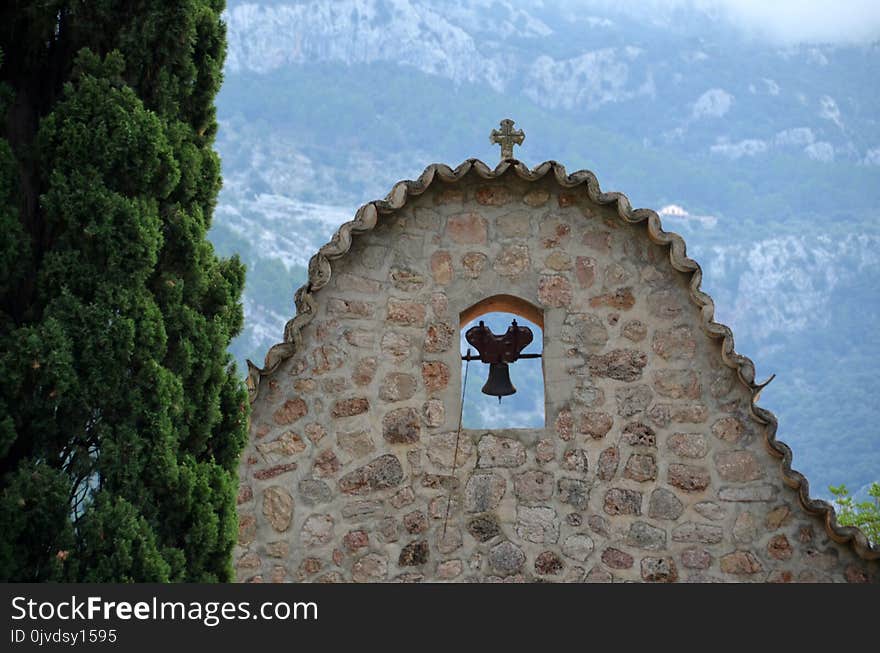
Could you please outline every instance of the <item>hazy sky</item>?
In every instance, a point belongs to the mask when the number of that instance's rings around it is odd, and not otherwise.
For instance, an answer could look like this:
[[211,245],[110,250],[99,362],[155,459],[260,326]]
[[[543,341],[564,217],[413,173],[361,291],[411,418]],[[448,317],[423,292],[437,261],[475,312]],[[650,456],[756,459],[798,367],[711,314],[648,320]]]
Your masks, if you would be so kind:
[[610,8],[624,8],[629,14],[646,17],[666,17],[673,11],[684,6],[692,6],[716,16],[725,18],[747,32],[783,43],[812,42],[852,43],[880,41],[880,0],[571,0],[571,4],[599,6]]

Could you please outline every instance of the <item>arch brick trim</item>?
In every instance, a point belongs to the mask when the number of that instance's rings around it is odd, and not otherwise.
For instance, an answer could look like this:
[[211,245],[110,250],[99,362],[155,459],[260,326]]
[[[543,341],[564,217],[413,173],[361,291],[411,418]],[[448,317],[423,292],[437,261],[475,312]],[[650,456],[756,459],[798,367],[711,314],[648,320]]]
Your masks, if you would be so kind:
[[481,300],[460,313],[460,325],[462,326],[486,314],[493,312],[511,313],[523,317],[544,330],[544,318],[542,309],[521,298],[507,294],[498,294]]

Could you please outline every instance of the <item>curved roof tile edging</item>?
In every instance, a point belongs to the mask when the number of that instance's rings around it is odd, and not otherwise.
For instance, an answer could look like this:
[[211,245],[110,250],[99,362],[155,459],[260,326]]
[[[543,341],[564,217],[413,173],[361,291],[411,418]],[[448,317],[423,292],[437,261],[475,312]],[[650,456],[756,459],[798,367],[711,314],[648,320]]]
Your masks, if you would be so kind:
[[770,382],[756,383],[754,362],[735,351],[733,334],[729,327],[714,321],[714,300],[701,290],[702,272],[700,265],[686,255],[686,244],[679,234],[663,231],[658,213],[649,209],[633,209],[624,193],[602,191],[596,177],[590,170],[580,170],[568,175],[562,163],[547,161],[531,169],[516,159],[502,160],[494,170],[478,159],[468,159],[454,169],[444,164],[430,164],[416,180],[404,180],[395,184],[384,200],[371,201],[358,209],[353,220],[341,225],[330,241],[309,260],[307,282],[297,290],[294,297],[297,313],[284,327],[283,341],[269,348],[262,369],[249,360],[247,383],[250,402],[255,402],[262,378],[270,375],[302,346],[302,328],[313,319],[316,304],[314,294],[328,283],[332,274],[331,262],[348,254],[354,236],[371,230],[376,226],[380,214],[389,214],[403,207],[409,197],[423,194],[437,177],[447,183],[457,182],[472,172],[485,180],[498,179],[510,170],[525,181],[537,181],[551,173],[561,187],[572,188],[584,185],[591,200],[600,205],[616,205],[618,216],[627,224],[646,223],[649,239],[656,244],[668,246],[670,261],[675,270],[691,274],[690,295],[692,302],[701,309],[703,331],[713,339],[722,339],[721,352],[723,363],[737,371],[738,379],[751,391],[750,412],[753,420],[765,427],[765,443],[770,454],[779,459],[783,481],[797,493],[805,511],[822,519],[829,537],[840,544],[849,544],[860,557],[867,560],[880,559],[880,546],[872,546],[862,531],[857,528],[838,524],[834,507],[826,501],[810,497],[809,482],[805,476],[791,467],[792,449],[776,437],[778,421],[772,412],[757,405],[761,390]]

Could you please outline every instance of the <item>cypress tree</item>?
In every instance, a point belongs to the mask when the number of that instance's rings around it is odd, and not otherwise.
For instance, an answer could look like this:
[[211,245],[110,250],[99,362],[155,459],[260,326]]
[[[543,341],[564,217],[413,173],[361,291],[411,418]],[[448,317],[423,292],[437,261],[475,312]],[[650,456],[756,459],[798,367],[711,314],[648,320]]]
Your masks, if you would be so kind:
[[224,581],[232,576],[230,554],[236,535],[237,460],[244,443],[248,403],[244,387],[225,348],[241,328],[244,269],[238,259],[218,260],[206,237],[220,185],[219,159],[212,147],[217,126],[214,106],[225,50],[222,0],[134,1],[44,0],[6,4],[0,11],[0,307],[0,579],[18,581]]

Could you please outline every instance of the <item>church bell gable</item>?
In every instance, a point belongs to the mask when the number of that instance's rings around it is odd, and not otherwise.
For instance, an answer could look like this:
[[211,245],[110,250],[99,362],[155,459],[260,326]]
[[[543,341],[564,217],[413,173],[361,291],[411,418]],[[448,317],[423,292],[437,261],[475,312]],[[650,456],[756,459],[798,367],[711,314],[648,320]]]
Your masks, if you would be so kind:
[[[624,194],[602,192],[594,174],[547,162],[530,169],[512,157],[512,148],[524,136],[509,123],[492,133],[504,156],[495,168],[471,159],[454,168],[431,164],[416,180],[397,183],[385,200],[366,203],[310,261],[308,283],[295,294],[297,313],[260,368],[251,363],[248,381],[252,404],[250,440],[240,466],[238,574],[242,581],[487,581],[878,581],[877,552],[857,529],[838,527],[830,504],[810,498],[807,481],[790,467],[790,449],[776,439],[777,418],[756,404],[761,388],[752,361],[735,352],[731,329],[714,321],[714,301],[699,288],[703,274],[678,235],[664,231],[655,211],[632,208]],[[541,325],[545,422],[543,428],[463,429],[461,326],[493,306]]]

